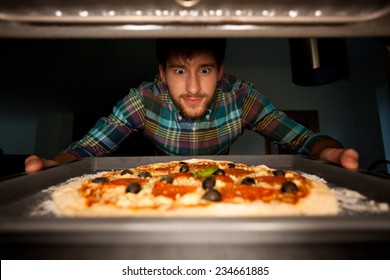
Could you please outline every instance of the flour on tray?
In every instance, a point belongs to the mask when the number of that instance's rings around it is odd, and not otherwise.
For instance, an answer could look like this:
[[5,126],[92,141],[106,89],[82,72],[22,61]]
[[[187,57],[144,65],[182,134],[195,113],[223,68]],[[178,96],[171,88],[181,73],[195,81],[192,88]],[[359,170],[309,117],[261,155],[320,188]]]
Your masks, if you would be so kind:
[[71,178],[64,182],[54,186],[49,187],[49,188],[42,190],[42,194],[48,197],[36,207],[34,209],[30,214],[30,216],[59,216],[59,212],[54,202],[51,198],[51,194],[59,187],[75,180],[93,178],[99,175],[99,174],[103,174],[107,172],[102,172],[90,174],[86,174],[82,176]]
[[347,214],[351,215],[361,213],[373,214],[377,214],[387,212],[389,212],[389,204],[382,202],[378,202],[369,199],[365,196],[356,191],[351,190],[344,188],[333,188],[339,203],[341,210],[341,214]]
[[[388,203],[382,202],[377,202],[373,200],[368,199],[367,197],[356,191],[341,187],[333,187],[332,190],[335,194],[340,208],[340,215],[368,214],[378,214],[382,213],[389,212],[390,210]],[[328,182],[324,179],[315,175],[311,174],[302,173],[302,175],[311,180],[318,180],[326,184]]]

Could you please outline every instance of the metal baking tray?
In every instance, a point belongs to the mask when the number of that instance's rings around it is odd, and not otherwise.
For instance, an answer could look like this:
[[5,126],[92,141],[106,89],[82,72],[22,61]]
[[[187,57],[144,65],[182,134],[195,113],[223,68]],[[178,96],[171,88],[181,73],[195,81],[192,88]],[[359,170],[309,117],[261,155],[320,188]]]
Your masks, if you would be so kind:
[[[30,213],[50,196],[45,190],[70,178],[99,171],[128,168],[149,163],[186,159],[190,157],[168,157],[114,157],[86,159],[48,169],[34,174],[17,176],[0,181],[0,258],[5,259],[388,259],[390,255],[390,212],[346,212],[335,217],[284,217],[262,218],[70,218],[61,218],[48,214],[34,215]],[[356,191],[374,201],[390,204],[390,179],[363,171],[351,171],[317,160],[293,155],[245,156],[199,156],[197,157],[239,162],[247,164],[265,164],[271,167],[291,169],[316,175],[325,179],[332,188],[343,188]]]

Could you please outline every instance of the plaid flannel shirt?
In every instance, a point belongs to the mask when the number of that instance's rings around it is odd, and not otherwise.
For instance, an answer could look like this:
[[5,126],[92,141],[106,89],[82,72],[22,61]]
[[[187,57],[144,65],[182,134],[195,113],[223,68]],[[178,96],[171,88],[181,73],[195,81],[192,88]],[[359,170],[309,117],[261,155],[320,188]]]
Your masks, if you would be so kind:
[[191,120],[182,115],[170,96],[168,87],[157,74],[154,82],[144,82],[137,88],[132,88],[127,96],[117,103],[112,112],[107,118],[101,118],[91,130],[79,141],[71,144],[63,151],[71,153],[77,157],[86,157],[106,155],[114,151],[125,138],[136,132],[140,131],[163,153],[169,155],[202,155],[227,154],[230,148],[246,129],[252,130],[262,135],[277,144],[282,145],[290,149],[296,149],[298,153],[310,155],[310,151],[313,145],[320,140],[331,137],[314,133],[286,116],[283,112],[276,110],[274,106],[249,83],[228,75],[223,75],[217,86],[214,100],[204,117],[195,120]]

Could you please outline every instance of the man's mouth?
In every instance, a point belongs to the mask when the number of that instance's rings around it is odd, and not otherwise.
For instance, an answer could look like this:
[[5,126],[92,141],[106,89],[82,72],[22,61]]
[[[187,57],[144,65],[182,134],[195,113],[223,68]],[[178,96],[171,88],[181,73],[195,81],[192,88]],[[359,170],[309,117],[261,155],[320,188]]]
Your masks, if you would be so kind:
[[192,105],[197,105],[201,103],[202,99],[202,97],[193,97],[195,98],[184,97],[183,99],[185,103]]
[[182,98],[186,104],[193,105],[197,105],[201,103],[204,96],[202,95],[192,95],[186,94],[182,96]]

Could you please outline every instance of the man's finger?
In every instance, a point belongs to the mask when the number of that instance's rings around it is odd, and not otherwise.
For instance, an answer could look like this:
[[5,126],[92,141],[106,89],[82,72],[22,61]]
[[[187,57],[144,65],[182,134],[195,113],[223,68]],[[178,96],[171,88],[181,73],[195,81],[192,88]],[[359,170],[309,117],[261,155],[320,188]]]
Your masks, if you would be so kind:
[[50,160],[44,159],[34,155],[30,156],[25,160],[25,171],[28,173],[30,173],[38,171],[43,169],[57,164],[57,162]]
[[359,154],[354,150],[352,149],[348,149],[343,152],[340,159],[340,162],[342,166],[348,169],[357,169],[359,166],[358,162],[359,158]]

